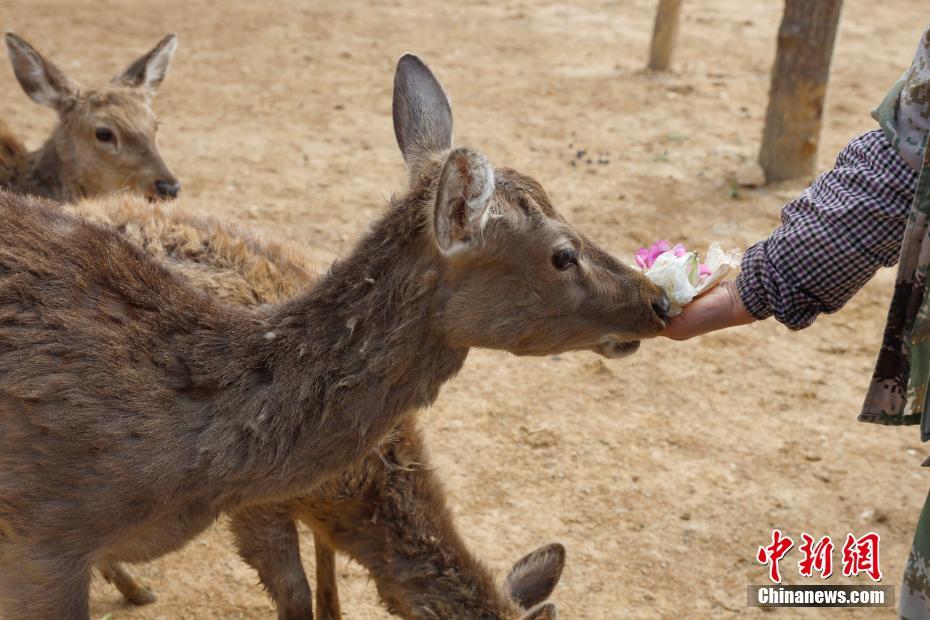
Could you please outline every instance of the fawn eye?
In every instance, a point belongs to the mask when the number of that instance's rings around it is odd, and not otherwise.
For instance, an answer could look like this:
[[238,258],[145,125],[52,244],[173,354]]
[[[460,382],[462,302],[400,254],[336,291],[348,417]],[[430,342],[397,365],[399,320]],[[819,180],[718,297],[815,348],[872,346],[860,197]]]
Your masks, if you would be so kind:
[[577,265],[578,258],[577,251],[572,248],[557,250],[552,257],[552,262],[555,268],[561,271],[563,271]]
[[95,130],[95,136],[98,141],[104,143],[109,143],[113,142],[115,137],[113,133],[110,129],[104,127],[100,127]]

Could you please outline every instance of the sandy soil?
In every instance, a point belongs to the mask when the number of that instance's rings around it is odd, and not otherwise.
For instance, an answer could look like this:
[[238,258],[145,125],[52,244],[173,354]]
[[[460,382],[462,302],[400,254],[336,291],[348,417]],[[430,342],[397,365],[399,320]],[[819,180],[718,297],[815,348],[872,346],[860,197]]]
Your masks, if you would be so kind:
[[[801,181],[761,190],[733,190],[733,172],[758,151],[781,3],[726,0],[687,3],[674,73],[658,76],[642,73],[655,2],[579,0],[551,3],[512,0],[451,3],[428,0],[277,2],[273,9],[244,2],[169,0],[164,2],[8,0],[0,5],[0,26],[21,33],[78,79],[93,83],[115,72],[169,31],[179,32],[181,45],[159,99],[162,153],[184,184],[185,203],[239,220],[301,245],[323,265],[347,250],[392,193],[403,189],[404,170],[389,123],[392,66],[402,51],[415,50],[430,62],[454,100],[458,142],[483,150],[494,163],[518,168],[542,181],[568,218],[622,256],[661,236],[702,247],[712,240],[745,247],[776,226],[780,207],[805,186]],[[747,613],[745,585],[766,579],[753,554],[776,526],[793,535],[880,531],[885,583],[897,584],[928,481],[917,430],[875,427],[854,422],[881,334],[893,272],[881,272],[844,311],[799,334],[770,322],[685,343],[653,342],[627,361],[604,362],[590,353],[524,360],[500,353],[475,351],[461,374],[422,417],[460,527],[475,552],[501,573],[524,552],[553,539],[566,543],[570,560],[555,597],[565,618],[718,617]],[[820,160],[825,169],[848,138],[875,125],[867,113],[909,61],[927,15],[914,0],[884,0],[881,12],[866,0],[847,0],[838,43]],[[273,609],[251,570],[236,557],[222,523],[178,553],[137,569],[161,596],[156,606],[125,609],[114,589],[97,583],[93,591],[94,618],[273,618]],[[5,62],[0,68],[0,113],[35,147],[53,124],[52,114],[26,100]],[[344,607],[348,618],[386,618],[359,566],[339,561]],[[792,613],[778,615],[892,617],[877,611]],[[783,568],[797,581],[794,554]]]

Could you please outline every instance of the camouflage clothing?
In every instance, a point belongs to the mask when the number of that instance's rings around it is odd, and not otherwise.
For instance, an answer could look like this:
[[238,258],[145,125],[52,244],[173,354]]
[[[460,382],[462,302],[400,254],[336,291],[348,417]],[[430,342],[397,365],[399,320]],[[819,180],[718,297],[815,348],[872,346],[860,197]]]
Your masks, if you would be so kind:
[[930,416],[923,420],[930,381],[930,297],[925,289],[930,268],[930,167],[927,155],[927,137],[930,124],[930,28],[923,35],[912,64],[874,113],[889,141],[910,166],[921,171],[900,252],[897,278],[888,316],[883,341],[870,387],[859,420],[892,425],[921,424],[922,440],[930,440]]
[[[930,415],[923,415],[928,408],[930,377],[930,288],[927,281],[930,270],[930,150],[926,149],[930,124],[930,27],[924,33],[912,64],[873,114],[879,122],[889,140],[911,167],[921,171],[901,248],[897,278],[887,320],[883,342],[869,390],[859,420],[893,425],[920,424],[922,441],[930,440]],[[918,523],[904,575],[899,600],[899,617],[909,620],[930,620],[930,495],[928,495]]]
[[909,620],[925,620],[930,617],[930,496],[928,496],[920,516],[902,582],[899,600],[899,617]]

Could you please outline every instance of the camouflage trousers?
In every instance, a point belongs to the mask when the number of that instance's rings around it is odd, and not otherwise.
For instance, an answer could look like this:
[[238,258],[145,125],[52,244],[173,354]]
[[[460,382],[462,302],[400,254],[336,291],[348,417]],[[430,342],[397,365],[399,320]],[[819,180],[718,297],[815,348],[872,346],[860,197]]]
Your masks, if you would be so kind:
[[898,264],[898,271],[882,344],[871,383],[859,419],[868,422],[890,425],[921,424],[922,441],[930,441],[930,415],[924,416],[925,411],[930,413],[930,151],[927,147],[930,124],[930,27],[921,39],[912,64],[873,113],[889,141],[907,163],[920,174],[902,243]]
[[929,493],[918,521],[912,546],[906,566],[900,591],[899,608],[899,617],[908,620],[930,620],[930,495]]

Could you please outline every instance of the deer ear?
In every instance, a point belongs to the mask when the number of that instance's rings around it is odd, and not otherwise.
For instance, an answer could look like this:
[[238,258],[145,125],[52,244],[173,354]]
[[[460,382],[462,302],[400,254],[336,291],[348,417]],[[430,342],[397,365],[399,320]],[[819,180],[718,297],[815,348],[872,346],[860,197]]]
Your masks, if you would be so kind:
[[75,95],[77,91],[76,85],[59,69],[52,63],[43,58],[41,54],[26,41],[12,32],[7,32],[5,38],[8,52],[16,77],[26,94],[35,102],[56,110],[60,109],[62,103]]
[[[558,543],[554,543],[542,547],[525,556],[516,563],[507,577],[506,584],[512,599],[524,609],[530,608],[540,603],[549,597],[560,579],[565,562],[566,552],[564,546]],[[555,609],[553,605],[551,618],[555,617]],[[543,615],[538,618],[549,618],[550,616]]]
[[488,207],[494,192],[495,181],[493,169],[483,155],[466,148],[457,148],[449,154],[442,168],[437,189],[433,222],[436,241],[443,254],[450,256],[469,247],[473,247],[479,237],[487,218]]
[[175,51],[177,46],[177,38],[175,34],[169,34],[158,43],[154,48],[131,64],[123,73],[113,79],[116,81],[135,88],[143,88],[149,96],[154,96],[167,73],[168,67]]
[[546,603],[548,604],[541,605],[527,612],[520,620],[557,620],[557,609],[555,605],[551,603]]
[[406,54],[399,59],[395,73],[392,109],[395,137],[412,177],[415,177],[421,165],[430,155],[448,150],[452,145],[453,122],[450,102],[439,82],[427,66],[416,55]]

